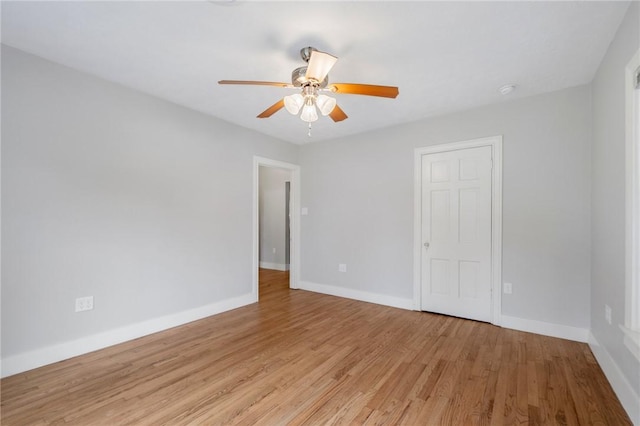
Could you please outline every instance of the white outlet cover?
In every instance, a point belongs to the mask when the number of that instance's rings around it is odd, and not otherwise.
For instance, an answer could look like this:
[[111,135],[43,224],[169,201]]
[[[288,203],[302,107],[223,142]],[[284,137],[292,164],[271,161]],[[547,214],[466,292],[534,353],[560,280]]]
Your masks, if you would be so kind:
[[306,207],[302,207],[301,210],[301,215],[308,215],[308,208]]
[[347,265],[345,264],[339,264],[338,267],[339,272],[346,272],[347,270]]
[[94,303],[93,296],[87,296],[89,297],[84,297],[76,298],[75,303],[75,312],[80,312],[84,311],[91,310],[94,308]]

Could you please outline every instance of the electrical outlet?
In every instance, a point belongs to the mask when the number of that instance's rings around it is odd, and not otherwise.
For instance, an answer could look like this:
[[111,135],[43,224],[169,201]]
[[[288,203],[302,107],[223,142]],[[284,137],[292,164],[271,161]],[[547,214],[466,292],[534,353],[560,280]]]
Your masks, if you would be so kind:
[[504,282],[503,287],[503,292],[506,294],[512,294],[512,283],[506,282]]
[[347,272],[347,265],[345,264],[339,264],[338,267],[338,271],[341,272]]
[[86,297],[76,298],[75,303],[75,312],[79,312],[83,311],[92,310],[94,307],[94,301],[93,296],[90,296]]
[[276,248],[272,248],[272,253],[275,254],[276,252]]
[[612,325],[612,313],[611,308],[609,305],[605,305],[605,318],[608,324]]

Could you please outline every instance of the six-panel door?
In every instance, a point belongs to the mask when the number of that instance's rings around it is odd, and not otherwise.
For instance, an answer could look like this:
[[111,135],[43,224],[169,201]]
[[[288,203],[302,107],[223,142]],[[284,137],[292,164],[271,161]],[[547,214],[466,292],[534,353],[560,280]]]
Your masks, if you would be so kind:
[[422,239],[421,304],[422,310],[490,322],[492,313],[491,295],[491,187],[492,147],[486,146],[422,155]]

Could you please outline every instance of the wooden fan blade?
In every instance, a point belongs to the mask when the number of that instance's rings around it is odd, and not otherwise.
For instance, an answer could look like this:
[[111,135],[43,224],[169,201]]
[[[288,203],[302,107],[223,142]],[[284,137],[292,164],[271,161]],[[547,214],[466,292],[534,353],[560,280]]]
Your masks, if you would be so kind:
[[329,88],[333,93],[350,94],[357,94],[362,95],[395,98],[398,96],[399,92],[398,88],[394,86],[386,86],[362,84],[346,83],[332,83]]
[[277,82],[259,81],[252,81],[230,80],[221,80],[217,82],[220,84],[249,85],[261,85],[265,86],[288,87],[293,87],[293,85],[288,83]]
[[334,122],[338,122],[344,120],[349,117],[344,112],[338,105],[336,105],[329,115]]
[[311,54],[308,64],[307,70],[305,75],[306,79],[313,79],[318,82],[322,82],[336,62],[338,58],[327,53],[314,50]]
[[258,115],[257,118],[267,118],[269,117],[284,107],[284,99],[282,99],[277,102]]

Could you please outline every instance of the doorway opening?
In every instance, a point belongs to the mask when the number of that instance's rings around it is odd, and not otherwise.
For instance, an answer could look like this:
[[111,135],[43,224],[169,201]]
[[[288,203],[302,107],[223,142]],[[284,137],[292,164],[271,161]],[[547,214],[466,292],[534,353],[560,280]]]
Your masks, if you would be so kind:
[[258,202],[259,222],[258,226],[259,232],[259,267],[265,269],[288,271],[290,267],[290,226],[289,209],[291,174],[290,170],[272,167],[259,166],[259,187]]
[[254,180],[253,241],[254,254],[253,269],[253,292],[256,302],[259,298],[259,268],[281,271],[289,271],[289,288],[298,288],[299,269],[299,166],[284,162],[258,157],[254,157]]

